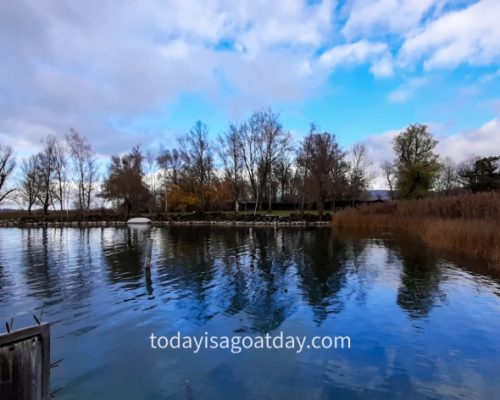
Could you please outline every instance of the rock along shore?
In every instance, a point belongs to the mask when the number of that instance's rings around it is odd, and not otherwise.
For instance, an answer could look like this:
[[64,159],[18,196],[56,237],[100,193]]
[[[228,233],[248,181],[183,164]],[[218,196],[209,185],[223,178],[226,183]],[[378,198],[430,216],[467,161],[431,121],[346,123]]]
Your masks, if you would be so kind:
[[[297,227],[317,226],[326,227],[331,225],[331,221],[207,221],[203,220],[199,221],[194,220],[190,221],[152,221],[150,226],[188,226],[192,225],[203,226],[248,226],[252,227],[257,226],[299,226]],[[126,221],[61,221],[18,222],[16,221],[0,221],[0,227],[31,228],[58,227],[120,227],[127,226]]]
[[[212,226],[255,227],[259,226],[272,227],[278,226],[285,227],[326,227],[331,225],[331,218],[330,214],[325,214],[322,219],[315,215],[307,215],[301,216],[297,214],[292,214],[288,216],[242,215],[233,215],[226,217],[219,215],[194,215],[168,216],[158,215],[156,219],[155,216],[148,216],[151,220],[151,226]],[[111,218],[107,216],[101,219],[96,216],[90,218],[80,219],[67,219],[31,217],[23,217],[15,219],[10,219],[0,220],[0,227],[34,228],[55,227],[120,227],[127,226],[126,218]]]

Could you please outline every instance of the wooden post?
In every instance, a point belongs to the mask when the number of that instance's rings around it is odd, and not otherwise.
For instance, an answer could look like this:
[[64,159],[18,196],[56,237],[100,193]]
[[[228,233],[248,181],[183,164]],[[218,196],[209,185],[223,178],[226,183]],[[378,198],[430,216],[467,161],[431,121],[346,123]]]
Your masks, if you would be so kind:
[[48,323],[37,325],[0,335],[0,399],[5,400],[48,400],[50,396],[49,391],[50,369],[50,327]]
[[152,252],[153,239],[149,238],[147,238],[145,244],[145,256],[144,267],[148,270],[151,266]]

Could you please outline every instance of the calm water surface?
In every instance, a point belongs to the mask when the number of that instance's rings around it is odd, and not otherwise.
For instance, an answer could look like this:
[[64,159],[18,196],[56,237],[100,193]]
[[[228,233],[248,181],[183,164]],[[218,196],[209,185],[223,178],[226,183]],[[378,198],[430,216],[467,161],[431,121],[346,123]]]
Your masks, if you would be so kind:
[[[53,229],[0,229],[0,323],[14,316],[16,327],[31,324],[33,311],[52,323],[52,360],[64,358],[62,365],[52,371],[52,390],[65,386],[58,399],[389,399],[495,399],[500,395],[500,279],[487,271],[476,271],[464,262],[459,266],[427,252],[416,243],[397,238],[335,233],[328,229],[172,228],[139,230],[127,228]],[[351,350],[306,350],[298,355],[294,351],[256,350],[233,354],[224,350],[202,350],[198,355],[186,350],[151,350],[149,334],[170,335],[180,331],[185,335],[258,335],[282,332],[286,335],[350,335]],[[149,274],[142,268],[144,238],[154,238],[153,267]]]

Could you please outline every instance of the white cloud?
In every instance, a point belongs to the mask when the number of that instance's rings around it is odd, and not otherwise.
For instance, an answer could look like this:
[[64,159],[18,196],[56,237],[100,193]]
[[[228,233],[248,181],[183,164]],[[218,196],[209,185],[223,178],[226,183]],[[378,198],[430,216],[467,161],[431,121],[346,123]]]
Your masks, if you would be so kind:
[[[468,159],[473,156],[478,156],[483,157],[495,155],[500,155],[500,119],[496,118],[485,123],[478,128],[474,129],[466,130],[447,135],[441,134],[434,134],[438,141],[436,152],[442,158],[449,157],[454,161],[458,163]],[[386,184],[380,170],[380,164],[386,161],[392,161],[394,158],[392,142],[395,136],[405,129],[403,128],[399,129],[389,130],[382,133],[369,136],[362,141],[368,148],[370,157],[373,162],[373,171],[379,174],[373,186],[378,189],[386,188]],[[428,124],[431,132],[435,132],[441,130],[442,126],[435,124]]]
[[[202,0],[121,2],[110,1],[64,2],[49,0],[43,3],[25,0],[0,3],[0,133],[10,141],[23,140],[36,149],[42,131],[64,136],[72,126],[89,137],[99,151],[106,153],[125,150],[128,146],[151,138],[152,133],[139,130],[135,132],[110,123],[111,120],[131,121],[146,116],[168,116],[168,106],[183,93],[195,93],[220,104],[222,109],[248,108],[273,102],[301,100],[321,87],[328,74],[327,70],[318,70],[315,51],[326,43],[333,28],[334,0],[327,0],[314,4],[299,0],[287,0],[279,3],[256,0],[206,2]],[[230,94],[221,87],[221,82],[232,90]]]
[[444,68],[452,68],[461,64],[482,65],[500,61],[500,25],[499,21],[500,11],[500,2],[496,0],[482,0],[464,9],[452,11],[430,22],[423,27],[408,34],[400,52],[400,60],[406,66],[423,58],[425,69]]
[[[481,156],[500,155],[500,119],[496,118],[485,123],[478,128],[474,129],[466,130],[446,135],[443,133],[437,133],[443,128],[438,124],[428,124],[430,131],[433,132],[438,140],[436,151],[442,158],[449,157],[457,162],[463,161],[473,156]],[[394,159],[393,152],[392,141],[395,136],[405,129],[405,127],[387,131],[382,133],[369,136],[363,141],[369,149],[372,160],[378,165],[383,162]]]
[[394,73],[394,64],[391,56],[385,56],[380,59],[374,62],[370,70],[375,77],[389,77],[393,75]]
[[494,155],[500,155],[500,119],[496,118],[487,122],[480,127],[476,129],[467,130],[453,135],[439,138],[439,142],[437,148],[438,153],[443,157],[447,156],[454,160],[459,162],[467,159],[473,156],[480,156],[484,157]]
[[254,54],[259,52],[263,49],[278,45],[284,45],[291,44],[299,46],[311,46],[315,48],[324,43],[333,27],[334,0],[327,0],[311,6],[305,1],[289,0],[278,2],[271,2],[264,0],[251,1],[251,0],[241,2],[225,1],[224,6],[228,21],[227,26],[236,26],[233,30],[236,34],[236,42],[240,43],[249,53]]
[[375,134],[370,136],[363,140],[363,142],[368,148],[371,160],[376,164],[379,165],[383,162],[387,161],[391,161],[393,158],[393,149],[392,142],[395,136],[400,133],[404,129],[393,129],[379,134]]
[[375,176],[372,186],[373,189],[386,189],[387,185],[380,167],[383,162],[388,161],[392,161],[393,157],[393,149],[392,142],[394,138],[402,129],[397,129],[395,130],[389,130],[380,134],[371,135],[362,141],[366,146],[368,150],[368,154],[370,159],[373,163],[370,170]]
[[175,59],[177,60],[187,58],[189,54],[191,46],[183,40],[179,39],[176,39],[164,45],[161,50],[165,57]]
[[432,10],[436,11],[440,10],[445,1],[441,0],[355,0],[347,4],[349,15],[347,20],[341,32],[348,38],[359,37],[365,37],[368,35],[375,35],[380,32],[384,34],[390,33],[405,34],[409,31],[419,26],[425,15]]
[[499,21],[500,11],[500,2],[496,0],[465,0],[461,1],[445,0],[354,0],[343,6],[343,12],[346,16],[346,21],[340,32],[349,40],[360,38],[373,41],[385,40],[391,43],[396,54],[396,64],[401,68],[413,68],[422,62],[426,70],[442,68],[453,68],[461,64],[476,65],[487,65],[500,62],[500,25]]
[[396,103],[404,102],[410,99],[418,89],[427,84],[428,80],[423,77],[417,77],[411,79],[394,90],[389,93],[388,97],[389,101]]
[[[337,67],[339,64],[356,65],[371,61],[381,62],[383,60],[388,63],[388,57],[389,49],[386,43],[378,42],[370,42],[366,40],[362,40],[354,43],[345,44],[336,46],[324,52],[320,57],[320,62],[324,65],[333,68]],[[375,69],[379,73],[387,73],[389,68],[388,65],[383,65],[379,64]]]
[[[146,0],[139,2],[118,2],[110,0],[94,0],[75,2],[17,0],[0,2],[0,135],[3,141],[22,146],[23,152],[37,148],[41,137],[49,133],[65,135],[72,126],[87,135],[102,154],[122,151],[139,142],[157,142],[169,135],[170,127],[155,130],[131,129],[135,120],[150,116],[167,121],[169,108],[183,93],[197,94],[217,105],[228,114],[248,112],[251,108],[285,102],[299,103],[322,90],[330,73],[341,66],[368,65],[372,74],[377,77],[397,75],[401,66],[417,67],[422,63],[428,68],[452,67],[459,64],[484,64],[500,62],[499,0],[480,0],[469,6],[471,0],[353,0],[341,7],[345,21],[337,17],[337,1],[284,0],[280,2],[261,0],[216,0],[208,2],[200,0]],[[399,102],[409,99],[425,82],[425,78],[412,78],[389,94],[389,100]]]

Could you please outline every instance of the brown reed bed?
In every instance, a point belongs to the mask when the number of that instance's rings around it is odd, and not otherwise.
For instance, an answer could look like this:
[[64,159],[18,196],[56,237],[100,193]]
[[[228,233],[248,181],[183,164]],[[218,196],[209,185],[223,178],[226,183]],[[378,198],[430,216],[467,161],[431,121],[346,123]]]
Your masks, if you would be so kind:
[[482,259],[492,266],[500,268],[500,193],[487,193],[469,194],[458,196],[427,198],[422,200],[408,201],[397,201],[367,205],[354,209],[347,209],[336,214],[332,222],[334,227],[348,227],[402,230],[415,235],[431,248],[445,250],[462,255]]

